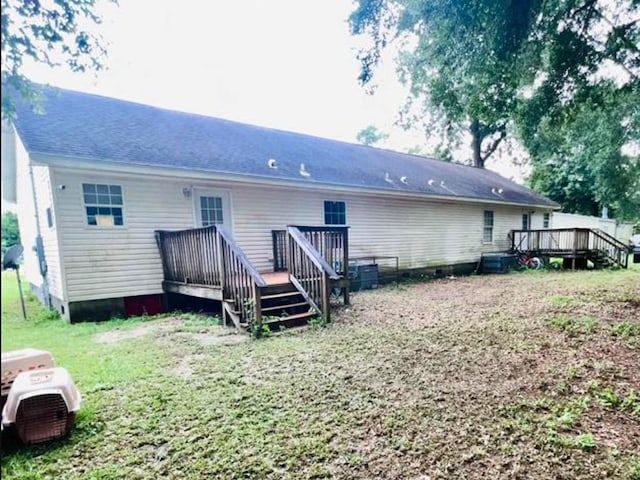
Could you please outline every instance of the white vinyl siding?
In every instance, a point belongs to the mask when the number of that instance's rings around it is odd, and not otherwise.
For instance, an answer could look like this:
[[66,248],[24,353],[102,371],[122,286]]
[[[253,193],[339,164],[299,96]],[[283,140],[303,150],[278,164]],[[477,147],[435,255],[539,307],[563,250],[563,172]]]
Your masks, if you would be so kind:
[[[42,165],[33,165],[32,167],[38,213],[39,226],[43,242],[47,272],[47,279],[50,295],[64,301],[64,291],[61,267],[60,252],[55,222],[56,216],[52,178],[50,168]],[[25,278],[36,287],[41,288],[43,283],[37,256],[34,250],[36,243],[37,230],[36,221],[36,210],[34,206],[34,194],[29,173],[29,157],[20,139],[16,137],[16,166],[17,194],[17,211],[22,244],[24,248],[22,272]],[[54,223],[50,227],[48,220],[48,209]]]
[[[483,244],[483,214],[486,205],[468,203],[464,204],[325,191],[286,187],[262,186],[145,176],[86,173],[61,169],[59,175],[65,178],[66,189],[58,194],[57,220],[62,232],[69,301],[161,293],[162,269],[153,230],[193,228],[199,221],[195,200],[184,194],[185,188],[203,191],[221,189],[227,192],[234,235],[239,245],[260,272],[272,271],[272,230],[283,230],[288,224],[323,225],[325,217],[324,202],[328,200],[347,204],[351,255],[398,255],[401,268],[415,268],[478,261],[483,252],[507,249],[507,232],[520,226],[522,209],[518,207],[494,206],[493,244]],[[87,226],[82,203],[82,184],[91,182],[122,185],[127,206],[125,226],[118,229],[98,229]]]

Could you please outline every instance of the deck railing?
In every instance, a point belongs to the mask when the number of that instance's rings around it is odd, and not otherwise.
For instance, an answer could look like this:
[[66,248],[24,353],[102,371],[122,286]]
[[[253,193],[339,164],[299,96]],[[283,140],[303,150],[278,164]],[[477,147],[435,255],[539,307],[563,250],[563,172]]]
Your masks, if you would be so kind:
[[331,281],[341,279],[338,274],[309,240],[299,227],[289,226],[287,230],[287,263],[290,280],[326,323],[330,320],[330,297]]
[[156,237],[161,256],[165,281],[195,284],[209,286],[221,286],[221,266],[219,262],[219,255],[216,226],[176,231],[155,231]]
[[586,256],[597,253],[606,256],[611,262],[627,269],[628,257],[627,247],[620,241],[598,229],[580,228],[566,228],[562,229],[513,230],[510,235],[511,239],[511,250],[517,250],[531,252],[538,255],[581,255]]
[[[165,281],[220,288],[223,300],[232,303],[234,312],[239,312],[239,318],[247,322],[261,322],[261,289],[266,286],[266,282],[237,245],[231,234],[222,226],[212,226],[202,228],[174,231],[156,231],[156,238],[161,256]],[[239,319],[234,318],[234,323]]]
[[[324,260],[341,276],[345,276],[348,268],[349,256],[349,244],[348,235],[349,227],[345,226],[308,226],[294,225],[317,251]],[[287,230],[272,230],[274,271],[287,271],[287,254],[286,250],[287,246]]]
[[272,230],[273,261],[273,268],[274,272],[282,272],[287,271],[287,256],[286,252],[287,240],[287,230]]

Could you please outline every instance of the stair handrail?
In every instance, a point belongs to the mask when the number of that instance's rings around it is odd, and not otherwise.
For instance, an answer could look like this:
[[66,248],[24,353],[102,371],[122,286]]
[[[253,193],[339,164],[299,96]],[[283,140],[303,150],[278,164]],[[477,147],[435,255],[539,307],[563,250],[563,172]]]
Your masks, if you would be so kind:
[[593,231],[603,237],[604,237],[614,244],[619,248],[623,249],[627,249],[629,247],[615,237],[603,230],[598,228],[594,228]]
[[311,243],[302,233],[297,227],[289,226],[287,230],[318,268],[323,270],[332,280],[339,280],[340,276],[328,263],[320,254],[316,248]]
[[216,229],[220,236],[229,246],[235,255],[251,277],[258,287],[266,287],[267,283],[250,261],[242,249],[237,244],[234,238],[226,228],[217,224]]
[[615,256],[610,254],[608,250],[604,249],[604,251],[609,259],[616,263],[623,268],[628,268],[628,247],[614,237],[599,229],[590,229],[590,233],[604,241],[613,247],[616,252]]
[[219,259],[222,279],[223,301],[223,309],[226,309],[225,300],[231,300],[240,314],[236,319],[236,313],[227,311],[236,325],[240,327],[240,319],[245,320],[249,326],[253,325],[260,329],[262,322],[261,290],[268,285],[264,279],[246,256],[244,252],[237,244],[231,233],[222,225],[216,225],[218,249],[221,254]]
[[290,281],[322,318],[326,323],[330,320],[330,280],[339,280],[340,277],[296,226],[287,226],[287,235],[289,246],[287,250],[287,260]]

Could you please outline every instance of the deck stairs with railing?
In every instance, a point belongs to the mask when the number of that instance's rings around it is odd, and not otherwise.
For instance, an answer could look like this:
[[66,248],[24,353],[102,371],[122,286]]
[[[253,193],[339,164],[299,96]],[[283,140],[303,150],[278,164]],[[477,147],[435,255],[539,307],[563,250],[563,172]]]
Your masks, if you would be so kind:
[[293,326],[305,323],[317,316],[326,322],[330,320],[331,301],[331,290],[341,288],[345,304],[349,301],[349,282],[347,276],[335,271],[339,266],[348,265],[348,227],[328,227],[288,226],[280,240],[280,249],[278,253],[287,267],[286,271],[261,273],[257,271],[236,242],[231,233],[222,226],[211,226],[202,228],[174,231],[156,231],[156,238],[162,262],[164,278],[163,288],[166,293],[176,293],[221,301],[224,321],[231,320],[237,328],[247,328],[253,325]]

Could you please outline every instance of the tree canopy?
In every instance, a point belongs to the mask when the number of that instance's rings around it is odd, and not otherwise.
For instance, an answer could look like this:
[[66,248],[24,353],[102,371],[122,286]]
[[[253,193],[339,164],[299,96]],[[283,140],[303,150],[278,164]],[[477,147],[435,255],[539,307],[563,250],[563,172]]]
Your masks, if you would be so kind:
[[582,101],[571,113],[555,119],[550,113],[544,117],[535,135],[526,141],[535,166],[530,181],[532,188],[562,203],[566,211],[591,215],[599,215],[605,206],[618,218],[640,219],[640,161],[637,151],[627,152],[640,137],[640,111],[637,94],[630,91],[617,92],[612,87],[609,91],[603,88]]
[[362,65],[360,80],[364,85],[370,83],[385,48],[394,41],[400,50],[398,68],[401,79],[411,85],[410,105],[418,103],[431,118],[428,128],[440,127],[447,142],[455,142],[464,131],[472,137],[473,163],[480,168],[508,135],[515,133],[514,122],[527,124],[518,131],[524,135],[533,135],[548,111],[560,115],[567,101],[589,95],[589,91],[599,85],[603,66],[620,70],[625,78],[623,88],[637,82],[640,70],[638,1],[563,0],[556,2],[529,0],[514,2],[502,0],[360,0],[350,19],[352,33],[368,35],[372,44],[359,55]]
[[17,215],[12,212],[3,212],[1,222],[1,248],[3,257],[9,247],[20,243],[20,234],[19,232]]
[[50,2],[10,0],[2,0],[1,38],[2,64],[1,80],[2,84],[1,110],[3,119],[13,117],[15,113],[15,103],[18,95],[38,108],[41,99],[37,90],[23,72],[25,61],[31,61],[52,66],[64,65],[73,71],[80,72],[101,70],[106,52],[101,38],[90,31],[91,27],[101,23],[101,18],[94,12],[98,0],[58,0]]
[[386,140],[390,135],[381,131],[373,125],[369,125],[358,133],[356,137],[357,141],[365,145],[373,145],[382,141]]

